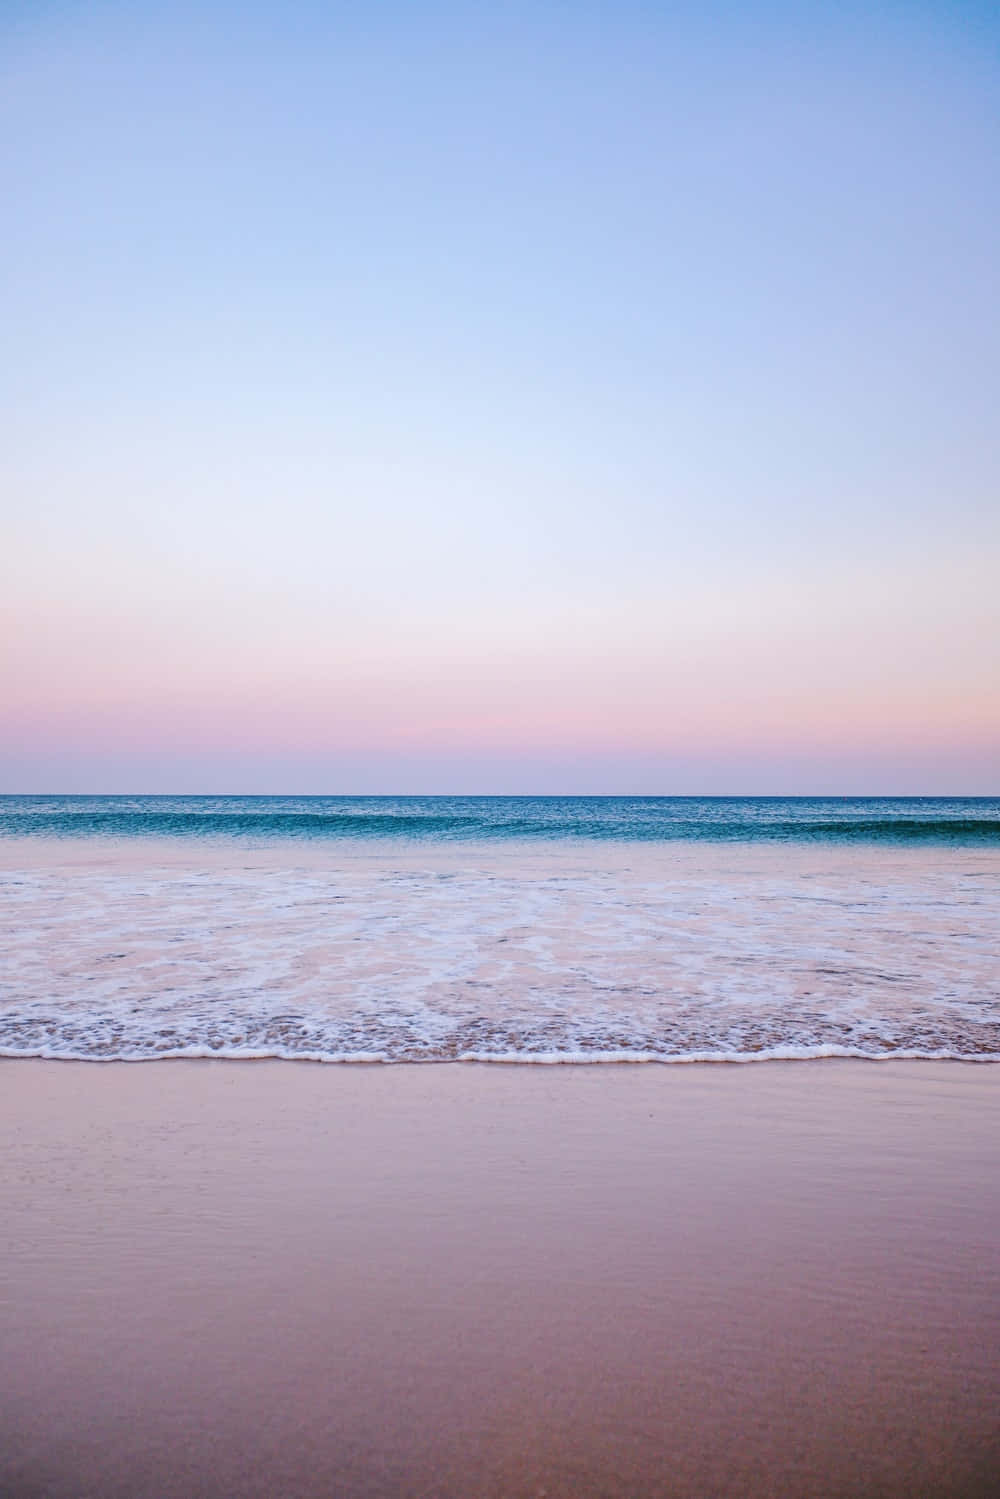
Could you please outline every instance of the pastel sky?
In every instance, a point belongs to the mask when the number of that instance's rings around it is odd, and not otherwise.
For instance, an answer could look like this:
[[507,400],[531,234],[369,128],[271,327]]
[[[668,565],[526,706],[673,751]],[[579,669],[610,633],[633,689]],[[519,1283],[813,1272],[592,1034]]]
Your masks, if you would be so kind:
[[0,7],[0,315],[3,327],[0,570],[0,791],[1000,792],[1000,10],[978,4],[568,4],[33,2]]

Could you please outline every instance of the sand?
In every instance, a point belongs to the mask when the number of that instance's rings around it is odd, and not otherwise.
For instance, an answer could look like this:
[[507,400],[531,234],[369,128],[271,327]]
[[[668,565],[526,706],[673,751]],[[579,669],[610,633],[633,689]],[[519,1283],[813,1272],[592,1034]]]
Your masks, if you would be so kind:
[[0,1062],[0,1358],[0,1491],[5,1495],[240,1499],[244,1496],[741,1496],[976,1496],[1000,1493],[1000,1068],[958,1064],[833,1062],[684,1067],[318,1066],[300,1063],[175,1062],[104,1064]]

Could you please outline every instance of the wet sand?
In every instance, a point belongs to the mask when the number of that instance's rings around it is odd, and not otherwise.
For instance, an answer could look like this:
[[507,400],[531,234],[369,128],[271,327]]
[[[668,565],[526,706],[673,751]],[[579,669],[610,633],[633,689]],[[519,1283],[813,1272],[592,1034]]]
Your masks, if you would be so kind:
[[323,1066],[277,1062],[164,1062],[135,1065],[0,1062],[0,1360],[0,1491],[6,1498],[242,1499],[251,1496],[574,1496],[984,1496],[1000,1493],[1000,1067],[955,1064],[834,1062],[682,1067]]

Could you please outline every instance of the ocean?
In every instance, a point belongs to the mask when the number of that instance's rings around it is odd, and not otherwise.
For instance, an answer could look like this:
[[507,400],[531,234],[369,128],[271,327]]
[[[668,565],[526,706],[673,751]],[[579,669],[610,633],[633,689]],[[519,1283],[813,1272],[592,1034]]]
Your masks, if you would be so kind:
[[1000,1059],[1000,798],[110,797],[0,797],[0,1056],[101,1060],[181,1057],[298,1058],[330,1062],[671,1062],[830,1057]]

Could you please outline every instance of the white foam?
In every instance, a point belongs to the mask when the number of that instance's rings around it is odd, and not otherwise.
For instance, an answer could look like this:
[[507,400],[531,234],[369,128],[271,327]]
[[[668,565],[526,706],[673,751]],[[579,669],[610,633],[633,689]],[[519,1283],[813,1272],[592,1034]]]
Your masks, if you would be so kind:
[[133,1052],[111,1055],[44,1049],[29,1051],[0,1048],[0,1058],[82,1062],[98,1065],[117,1063],[147,1064],[152,1062],[184,1060],[286,1061],[339,1066],[371,1065],[384,1066],[459,1066],[465,1064],[516,1066],[674,1065],[744,1065],[775,1062],[805,1062],[829,1059],[851,1059],[875,1063],[890,1061],[941,1061],[991,1065],[1000,1062],[1000,1052],[969,1054],[941,1049],[927,1051],[905,1050],[869,1052],[856,1048],[830,1047],[777,1047],[758,1052],[705,1052],[682,1054],[619,1051],[553,1052],[464,1053],[456,1057],[429,1057],[418,1060],[393,1058],[385,1054],[300,1052],[277,1049],[266,1051],[240,1048],[215,1050],[200,1046],[152,1054]]
[[1000,980],[995,959],[996,912],[1000,907],[1000,855],[997,851],[691,847],[440,850],[304,851],[276,845],[263,851],[161,848],[136,842],[122,849],[42,851],[8,843],[0,849],[0,1055],[104,1060],[196,1057],[361,1062],[459,1061],[543,1065],[589,1062],[740,1062],[833,1057],[996,1060],[1000,1054]]

